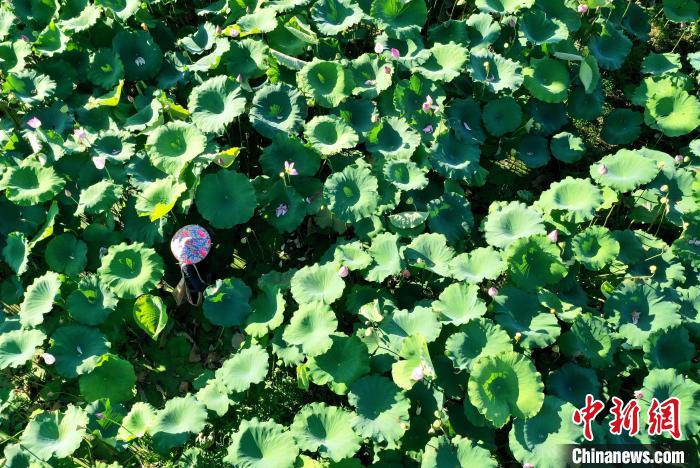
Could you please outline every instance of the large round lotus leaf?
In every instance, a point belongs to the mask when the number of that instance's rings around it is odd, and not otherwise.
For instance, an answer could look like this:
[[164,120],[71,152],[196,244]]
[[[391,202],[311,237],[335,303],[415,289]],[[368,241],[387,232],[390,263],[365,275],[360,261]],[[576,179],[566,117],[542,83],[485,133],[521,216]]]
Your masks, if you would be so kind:
[[304,94],[313,99],[319,106],[333,108],[337,106],[345,100],[351,93],[354,87],[354,82],[351,71],[337,62],[314,59],[302,68],[297,75],[297,81],[300,89]]
[[467,198],[459,194],[448,192],[441,196],[430,201],[427,204],[428,225],[431,231],[445,235],[449,242],[456,243],[463,239],[465,235],[469,235],[473,227],[474,222],[474,218]]
[[618,329],[618,333],[631,347],[641,347],[652,332],[681,324],[681,317],[679,313],[680,305],[667,298],[661,288],[646,284],[632,283],[624,283],[613,292],[605,303],[604,309],[610,322]]
[[[401,35],[401,39],[396,36],[392,30],[391,38],[386,32],[376,37],[375,44],[382,46],[383,51],[379,57],[387,60],[391,57],[392,61],[405,67],[410,68],[420,63],[426,59],[428,54],[427,50],[425,50],[423,38],[416,29]],[[391,55],[391,49],[395,49],[399,51],[398,59]],[[389,68],[388,72],[381,71],[391,78],[393,70]]]
[[4,369],[8,367],[18,367],[23,365],[32,358],[37,347],[41,346],[46,336],[39,330],[31,330],[17,329],[0,334],[0,369]]
[[135,208],[139,216],[147,216],[151,222],[158,220],[171,212],[180,197],[187,190],[187,184],[179,183],[172,177],[167,177],[162,179],[158,179],[147,185],[137,198],[135,204]]
[[322,302],[326,304],[331,304],[342,296],[345,283],[342,278],[338,275],[338,265],[334,263],[327,263],[323,265],[316,264],[303,267],[295,273],[291,280],[291,291],[295,301],[300,304],[306,304],[316,302]]
[[77,276],[84,268],[87,262],[87,245],[72,234],[68,233],[64,233],[51,239],[47,245],[45,256],[48,265],[50,269],[71,276]]
[[539,373],[531,361],[521,354],[510,351],[494,356],[484,357],[474,362],[468,383],[468,396],[470,401],[476,408],[494,427],[499,428],[505,425],[512,415],[516,418],[531,418],[539,412],[543,404],[544,398],[544,387]]
[[75,290],[67,297],[67,309],[71,317],[82,324],[89,325],[100,325],[110,315],[117,305],[117,300],[113,293],[102,283],[101,283],[96,275],[88,275],[81,279],[76,290]]
[[568,38],[569,32],[565,24],[558,19],[549,15],[544,11],[540,9],[529,9],[523,16],[519,25],[524,35],[533,45],[537,45],[549,43],[556,43]]
[[383,173],[387,180],[399,189],[404,191],[415,190],[419,190],[427,186],[428,182],[424,169],[420,168],[417,164],[410,160],[402,159],[388,159],[383,168]]
[[133,156],[135,149],[135,144],[128,140],[128,133],[115,131],[102,132],[91,148],[96,157],[103,157],[112,162],[116,161],[120,162],[129,160]]
[[605,117],[603,128],[601,134],[601,138],[607,143],[613,145],[623,145],[633,143],[639,136],[641,132],[641,126],[643,119],[643,115],[630,109],[615,109]]
[[24,69],[26,63],[26,59],[31,53],[31,48],[27,42],[21,41],[9,42],[11,41],[0,42],[0,70],[5,73],[12,72],[18,72]]
[[700,17],[699,12],[699,6],[696,0],[663,0],[663,11],[666,17],[671,21],[678,23],[692,22],[697,20]]
[[403,252],[404,257],[409,264],[420,269],[426,269],[435,273],[441,276],[449,276],[449,268],[450,262],[454,256],[454,250],[447,245],[447,240],[444,235],[436,233],[425,233],[413,239]]
[[[681,435],[680,440],[687,440],[697,433],[700,428],[700,384],[679,374],[673,369],[653,369],[643,380],[642,396],[640,400],[641,414],[646,415],[650,409],[652,399],[657,399],[660,404],[670,398],[675,398],[679,399],[680,412],[678,419]],[[669,437],[668,432],[664,432],[662,437]]]
[[585,405],[585,395],[592,394],[595,398],[599,398],[601,394],[601,384],[597,376],[596,372],[592,369],[580,366],[570,362],[563,365],[548,376],[546,386],[549,391],[555,396],[574,405],[577,409]]
[[61,282],[59,275],[54,272],[48,271],[43,275],[35,279],[32,284],[28,286],[24,294],[24,297],[20,305],[19,317],[22,325],[25,326],[35,327],[39,325],[43,322],[44,316],[52,310],[55,299],[59,293]]
[[463,71],[467,62],[468,51],[460,45],[451,42],[447,44],[438,43],[428,50],[429,54],[424,62],[419,66],[414,69],[431,81],[442,82],[450,82],[459,76]]
[[494,309],[496,313],[496,322],[513,336],[520,335],[518,343],[525,349],[543,348],[552,345],[561,332],[555,315],[547,312],[542,308],[536,295],[511,286],[507,286],[500,289],[499,295],[494,298]]
[[567,112],[570,117],[589,121],[593,120],[602,115],[605,97],[603,93],[600,83],[592,92],[587,93],[583,86],[576,86],[570,94],[567,103]]
[[560,347],[564,353],[570,356],[575,356],[582,355],[594,368],[604,368],[612,365],[613,354],[615,350],[615,345],[611,337],[612,332],[603,318],[586,314],[576,318],[572,326],[571,330],[563,335],[560,340]]
[[325,181],[323,192],[324,200],[331,212],[340,220],[346,222],[356,222],[373,214],[377,207],[378,199],[378,183],[376,178],[366,166],[347,166],[343,171],[334,173]]
[[251,385],[259,383],[263,381],[267,375],[269,356],[267,352],[257,344],[254,344],[249,347],[241,350],[225,361],[215,373],[216,381],[224,385],[228,392],[244,392],[249,389]]
[[205,317],[211,322],[216,325],[224,327],[239,326],[244,323],[251,311],[251,307],[249,301],[252,293],[250,288],[242,281],[236,278],[218,279],[214,284],[209,286],[204,292],[204,296],[203,309]]
[[438,468],[448,466],[468,466],[472,465],[487,468],[494,468],[498,466],[497,461],[493,458],[488,450],[477,443],[458,435],[451,442],[446,436],[442,435],[440,436],[431,438],[426,445],[421,464],[421,468]]
[[459,21],[454,19],[450,19],[446,21],[429,27],[427,37],[429,42],[436,44],[446,44],[452,42],[466,46],[469,45],[469,37],[466,23],[463,21]]
[[292,433],[285,430],[285,427],[271,420],[262,422],[254,418],[250,420],[243,420],[240,424],[237,431],[233,433],[231,443],[228,448],[227,456],[222,460],[235,466],[258,468],[293,466],[299,452],[299,449],[295,443]]
[[148,32],[141,30],[125,31],[116,34],[112,40],[112,48],[117,52],[124,66],[125,78],[130,81],[148,80],[154,77],[160,71],[163,57],[161,49]]
[[209,79],[194,88],[191,92],[188,99],[188,108],[193,122],[202,132],[222,133],[228,125],[245,110],[246,100],[238,83],[224,75],[220,75]]
[[409,0],[401,4],[388,0],[373,0],[370,12],[371,17],[377,24],[378,28],[389,31],[398,37],[402,37],[421,29],[425,24],[428,15],[427,6],[424,0]]
[[300,449],[319,453],[323,457],[338,462],[343,459],[351,457],[360,449],[361,437],[352,430],[357,416],[338,407],[329,406],[324,403],[313,403],[303,407],[295,416],[290,430]]
[[480,147],[474,144],[465,144],[451,134],[444,134],[438,138],[430,150],[430,161],[433,167],[442,175],[450,179],[460,180],[464,180],[470,185],[483,185],[487,173],[486,170],[479,165],[480,157]]
[[[268,198],[262,211],[262,217],[279,231],[284,232],[291,232],[297,229],[301,224],[307,214],[313,212],[310,203],[310,198],[304,199],[300,193],[292,186],[286,184],[284,180],[280,179],[272,185],[272,186],[264,196]],[[313,196],[316,197],[320,188],[317,184],[312,185],[314,191]]]
[[575,235],[571,241],[571,246],[575,259],[582,264],[588,269],[593,271],[600,270],[617,258],[620,250],[620,246],[618,242],[607,228],[600,226],[592,226]]
[[479,103],[470,98],[462,99],[452,100],[446,110],[449,125],[454,131],[456,136],[461,140],[467,143],[478,144],[482,144],[485,139],[485,135],[481,121],[481,109]]
[[62,412],[56,411],[42,412],[30,420],[19,439],[21,445],[34,456],[46,462],[53,457],[61,459],[68,457],[76,451],[83,440],[88,422],[88,417],[84,410],[71,404]]
[[541,194],[540,198],[534,205],[551,216],[576,223],[580,223],[591,220],[604,201],[602,191],[592,184],[589,179],[578,179],[567,177],[562,180],[551,184],[549,188]]
[[696,96],[691,95],[686,91],[673,87],[666,87],[661,91],[654,94],[651,98],[647,100],[645,110],[645,123],[653,128],[660,130],[667,136],[674,137],[688,134],[694,131],[700,124],[700,102]]
[[374,262],[372,267],[367,271],[366,280],[374,282],[383,282],[388,276],[398,274],[401,270],[401,258],[398,246],[398,235],[390,233],[382,233],[375,236],[368,251],[372,257]]
[[56,82],[46,75],[29,70],[25,70],[8,74],[2,88],[5,93],[10,93],[16,97],[25,104],[32,106],[38,104],[54,94],[56,87]]
[[240,81],[245,82],[249,80],[261,77],[269,67],[269,51],[267,46],[263,41],[251,39],[244,39],[230,43],[230,48],[224,55],[221,60],[225,62],[229,76],[236,77],[241,76]]
[[81,375],[79,379],[80,392],[85,401],[89,402],[100,399],[109,399],[111,403],[118,403],[130,400],[135,394],[136,375],[133,367],[131,363],[114,355],[105,354],[97,363],[95,368],[89,373]]
[[472,51],[486,49],[492,44],[498,40],[501,30],[501,26],[490,14],[484,13],[476,13],[467,17],[466,22],[469,39],[469,44]]
[[204,151],[206,143],[206,138],[197,128],[190,124],[180,121],[174,121],[156,129],[153,133],[149,134],[146,144],[146,150],[153,165],[164,172],[178,176],[188,163]]
[[485,318],[477,318],[460,327],[460,331],[450,336],[445,343],[445,353],[452,361],[455,368],[470,371],[474,363],[481,357],[497,355],[502,352],[513,350],[512,341],[510,337],[500,326]]
[[641,70],[643,73],[657,76],[678,71],[681,67],[681,61],[680,54],[674,53],[667,53],[657,54],[652,52],[643,59],[641,66]]
[[534,289],[541,286],[556,283],[566,276],[568,269],[561,259],[559,248],[546,237],[541,235],[514,240],[508,247],[505,253],[511,280],[516,285],[525,289]]
[[478,296],[478,287],[474,285],[468,285],[461,283],[454,283],[444,289],[437,300],[433,302],[432,306],[435,311],[440,314],[441,321],[458,325],[467,323],[482,316],[486,313],[486,305]]
[[338,34],[360,22],[364,15],[360,7],[349,0],[320,0],[315,3],[311,9],[311,16],[317,28],[321,34],[332,36]]
[[265,137],[272,138],[279,133],[297,134],[303,126],[307,111],[306,101],[297,89],[282,83],[265,85],[258,90],[254,96],[249,116],[251,123],[256,130]]
[[615,70],[620,69],[632,47],[632,43],[619,28],[610,22],[606,22],[604,25],[600,35],[594,36],[589,40],[588,47],[591,52],[596,59],[600,67],[606,70]]
[[260,158],[260,162],[266,174],[272,177],[278,176],[285,169],[284,162],[294,163],[294,168],[300,176],[311,176],[315,175],[321,164],[321,158],[319,154],[296,137],[285,134],[279,134],[273,138],[273,142],[264,149]]
[[310,357],[307,362],[311,379],[317,385],[329,385],[334,392],[341,395],[347,394],[349,388],[355,381],[369,372],[369,357],[367,346],[356,336],[347,336],[339,334],[331,334],[332,345],[327,351],[319,355]]
[[253,216],[256,206],[255,192],[250,180],[244,175],[230,170],[222,170],[204,175],[197,190],[195,201],[198,211],[210,222],[213,227],[221,229],[227,229],[246,222]]
[[338,245],[333,253],[333,257],[336,262],[347,267],[350,271],[358,270],[362,270],[366,268],[371,264],[372,260],[371,256],[363,250],[362,244],[358,241],[355,242]]
[[509,96],[487,102],[483,110],[482,119],[487,131],[492,135],[498,137],[514,131],[520,126],[522,119],[522,111],[518,103],[513,98]]
[[420,335],[429,343],[437,339],[440,333],[442,325],[432,308],[417,306],[413,311],[401,310],[396,310],[383,320],[380,327],[386,335],[385,337],[393,351],[398,354],[401,350],[404,339],[412,335]]
[[471,75],[473,80],[481,82],[491,91],[495,93],[505,90],[516,91],[523,83],[524,76],[522,67],[519,63],[506,58],[498,54],[481,50],[483,51],[476,51],[471,54],[468,70]]
[[549,135],[554,133],[559,130],[568,123],[569,119],[567,113],[566,105],[562,103],[548,103],[532,98],[527,102],[526,109],[527,113],[534,121],[533,129],[536,129],[538,134],[543,135]]
[[389,448],[395,447],[405,432],[405,427],[402,423],[407,424],[409,420],[410,401],[402,390],[387,378],[379,375],[370,375],[362,378],[353,384],[348,395],[348,402],[355,408],[358,415],[355,428],[361,436],[371,438],[377,442],[386,442]]
[[527,134],[522,137],[518,146],[516,154],[517,158],[523,162],[528,168],[540,168],[547,165],[547,164],[551,158],[547,140],[543,137],[539,135]]
[[121,197],[123,193],[123,187],[113,181],[105,179],[86,188],[81,191],[77,209],[75,214],[80,215],[85,213],[94,215],[108,212]]
[[547,396],[544,400],[541,410],[534,417],[514,420],[513,426],[509,433],[509,447],[518,462],[544,468],[555,468],[567,465],[568,455],[565,450],[561,450],[561,446],[567,444],[579,444],[582,438],[581,428],[573,422],[572,415],[576,409],[574,405],[552,396]]
[[161,258],[153,249],[145,247],[142,243],[122,244],[109,246],[107,253],[101,260],[101,265],[97,272],[101,282],[110,288],[116,296],[122,299],[133,299],[140,295],[148,292],[155,288],[163,276],[163,262]]
[[550,145],[551,152],[556,159],[565,163],[574,163],[582,158],[586,151],[586,146],[582,138],[568,132],[563,132],[553,136]]
[[330,335],[336,330],[338,323],[335,314],[328,305],[318,302],[301,304],[298,310],[293,314],[289,324],[285,329],[283,334],[283,338],[287,343],[300,346],[305,354],[311,356],[316,356],[329,350],[333,343]]
[[57,174],[53,167],[44,167],[34,163],[26,163],[19,167],[12,167],[3,175],[2,182],[2,187],[6,188],[6,198],[15,204],[22,206],[28,206],[42,203],[53,199],[63,187],[65,183],[64,179]]
[[515,240],[537,234],[545,234],[546,232],[541,217],[538,212],[528,207],[524,203],[514,202],[504,203],[492,204],[483,226],[484,233],[487,243],[498,248],[505,248]]
[[406,158],[412,155],[420,143],[420,135],[407,124],[405,120],[394,117],[381,120],[368,134],[367,137],[366,147],[368,151],[381,155],[388,158]]
[[69,325],[56,329],[51,338],[52,347],[47,351],[55,357],[55,368],[59,374],[67,378],[74,378],[79,375],[91,372],[95,367],[100,357],[108,352],[110,344],[107,340],[96,328],[79,325]]
[[207,414],[204,404],[200,402],[193,396],[188,394],[184,397],[176,397],[166,401],[163,409],[157,412],[151,426],[148,431],[151,436],[154,447],[157,451],[164,454],[176,447],[183,445],[189,439],[190,433],[197,434],[203,430],[206,424]]
[[386,61],[370,54],[363,54],[351,62],[351,69],[353,73],[354,81],[354,87],[352,94],[364,98],[371,99],[375,98],[383,91],[387,90],[392,84],[392,75],[386,72],[384,68],[387,64]]
[[450,264],[451,276],[459,281],[466,281],[470,283],[478,283],[486,279],[495,279],[502,273],[506,266],[501,254],[492,247],[483,247],[472,250],[471,252],[459,254],[451,260]]
[[310,120],[306,125],[304,135],[313,148],[324,155],[331,155],[353,147],[358,143],[358,136],[354,129],[341,118],[336,116],[317,116]]
[[511,14],[516,13],[521,9],[525,9],[531,7],[535,4],[535,0],[475,0],[476,7],[483,12],[503,14]]
[[569,72],[564,62],[546,57],[541,59],[532,59],[530,63],[530,68],[525,69],[524,74],[524,85],[533,96],[542,101],[552,103],[565,102],[570,84]]
[[12,232],[7,235],[5,247],[2,250],[3,258],[16,274],[21,276],[26,270],[29,264],[29,259],[30,247],[26,236],[20,232]]
[[143,437],[151,426],[155,417],[155,410],[149,403],[137,402],[131,406],[130,410],[122,420],[117,435],[117,439],[127,442],[133,439]]
[[92,83],[105,89],[112,89],[124,76],[124,66],[119,56],[111,49],[104,48],[96,51],[91,58],[90,63],[90,67],[87,72],[87,77]]
[[640,152],[625,149],[621,149],[617,153],[603,157],[598,163],[592,165],[590,169],[590,175],[597,182],[620,192],[627,192],[635,189],[641,185],[649,182],[653,180],[659,172],[659,168],[654,159],[647,157]]
[[268,332],[274,330],[282,324],[284,317],[285,302],[284,297],[279,288],[271,287],[263,290],[251,303],[251,312],[246,321],[245,332],[256,337],[266,336]]
[[695,346],[690,342],[688,330],[681,326],[675,326],[668,329],[659,330],[651,334],[648,340],[644,342],[643,346],[645,363],[649,369],[658,368],[672,368],[680,371],[684,371],[691,367],[693,363],[692,361],[695,354]]

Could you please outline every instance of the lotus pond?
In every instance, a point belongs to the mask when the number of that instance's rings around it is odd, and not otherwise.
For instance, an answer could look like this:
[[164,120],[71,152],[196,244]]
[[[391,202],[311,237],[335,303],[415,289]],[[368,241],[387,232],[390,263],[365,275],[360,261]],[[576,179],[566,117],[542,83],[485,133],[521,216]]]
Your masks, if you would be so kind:
[[[679,399],[680,438],[696,453],[700,434],[700,282],[700,100],[700,29],[698,0],[629,1],[625,0],[222,0],[214,1],[10,0],[0,8],[0,466],[360,467],[563,466],[562,444],[584,444],[583,428],[572,421],[586,398],[636,400],[645,416],[655,400]],[[211,236],[211,253],[197,265],[207,286],[201,306],[177,305],[173,294],[182,274],[169,246],[176,230],[198,224]],[[653,434],[612,434],[606,410],[591,425],[596,443],[668,444],[670,433]]]

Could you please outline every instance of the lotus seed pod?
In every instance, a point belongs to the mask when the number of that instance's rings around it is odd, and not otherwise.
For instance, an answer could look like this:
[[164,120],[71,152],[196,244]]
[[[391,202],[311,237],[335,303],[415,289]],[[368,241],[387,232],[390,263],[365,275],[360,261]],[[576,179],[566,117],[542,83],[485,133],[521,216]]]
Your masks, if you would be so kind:
[[668,185],[665,184],[660,187],[660,191],[664,193],[667,192],[668,192],[669,188]]
[[685,156],[683,159],[683,162],[686,163],[690,162],[690,158],[689,156]]
[[517,342],[519,342],[522,336],[521,332],[516,332],[516,334],[514,336],[514,340]]
[[364,332],[365,337],[368,337],[372,335],[373,331],[374,330],[370,327],[371,328],[367,328]]
[[657,266],[655,265],[650,265],[649,268],[650,273],[653,274],[657,271]]
[[679,154],[675,156],[674,159],[677,163],[680,163],[684,161],[684,157],[681,155]]
[[432,427],[435,429],[439,429],[441,427],[442,423],[439,419],[437,419],[432,423]]

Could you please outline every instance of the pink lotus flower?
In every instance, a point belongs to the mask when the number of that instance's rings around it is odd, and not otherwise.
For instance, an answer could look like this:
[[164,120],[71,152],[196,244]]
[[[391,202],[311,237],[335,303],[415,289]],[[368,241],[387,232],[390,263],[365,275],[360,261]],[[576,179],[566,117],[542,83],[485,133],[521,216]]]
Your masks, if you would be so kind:
[[233,28],[229,30],[229,36],[234,37],[234,38],[239,36],[240,35],[240,31],[237,29]]
[[637,391],[634,391],[634,395],[635,399],[642,399],[644,396],[643,392],[639,390],[635,390]]
[[494,297],[498,295],[498,289],[494,287],[490,287],[487,292],[490,297]]
[[547,236],[550,241],[554,243],[556,243],[558,240],[558,230],[554,229],[556,230],[551,231]]
[[238,74],[236,78],[236,80],[239,84],[240,83],[244,80],[243,79],[241,74]]
[[288,207],[286,204],[282,203],[276,208],[275,213],[278,218],[285,215],[288,211]]
[[400,57],[400,53],[398,49],[392,47],[390,51],[393,58],[398,58]]
[[381,44],[377,43],[376,43],[374,47],[374,52],[378,54],[383,52],[384,48]]
[[294,176],[298,175],[298,171],[294,168],[295,163],[286,161],[284,163],[284,172],[290,176]]
[[53,365],[55,362],[56,361],[55,356],[49,353],[43,353],[41,356],[41,357],[45,364],[49,365]]
[[421,362],[421,364],[413,369],[411,373],[411,379],[417,381],[418,381],[422,380],[425,374],[424,373],[423,365]]
[[434,130],[432,125],[430,124],[428,125],[422,129],[424,133],[429,134],[427,133],[432,133],[433,131]]
[[42,122],[35,116],[34,116],[27,121],[27,125],[33,129],[37,129],[42,126]]
[[390,66],[385,65],[384,68],[384,72],[387,74],[391,74],[392,72],[392,70]]
[[529,463],[525,463],[524,465],[523,463],[523,468],[535,468],[535,466],[534,465]]
[[215,33],[216,35],[220,35],[221,33],[221,27],[217,25],[215,29]]
[[683,161],[683,156],[679,154],[674,157],[674,160],[678,163],[682,163]]
[[338,275],[342,278],[344,278],[348,276],[349,274],[349,270],[347,266],[344,265],[340,267],[340,268],[338,271]]
[[579,6],[578,4],[577,11],[582,14],[583,14],[587,12],[589,8],[588,7],[586,4],[580,4]]
[[598,168],[598,173],[601,175],[606,175],[608,172],[608,170],[607,166],[603,165],[600,165]]
[[76,139],[83,139],[87,137],[87,133],[84,129],[80,128],[78,128],[74,130],[73,134]]
[[93,163],[98,170],[101,170],[105,168],[106,162],[106,158],[102,156],[93,156],[92,159]]

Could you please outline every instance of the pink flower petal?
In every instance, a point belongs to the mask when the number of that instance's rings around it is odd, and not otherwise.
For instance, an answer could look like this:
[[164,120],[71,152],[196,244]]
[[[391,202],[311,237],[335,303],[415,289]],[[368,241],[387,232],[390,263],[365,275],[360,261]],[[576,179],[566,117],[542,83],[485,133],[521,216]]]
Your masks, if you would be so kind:
[[95,166],[98,170],[103,170],[106,164],[106,158],[101,156],[96,156],[91,158]]
[[38,118],[34,116],[27,121],[27,125],[32,128],[35,129],[39,129],[37,128],[41,127],[42,123]]

